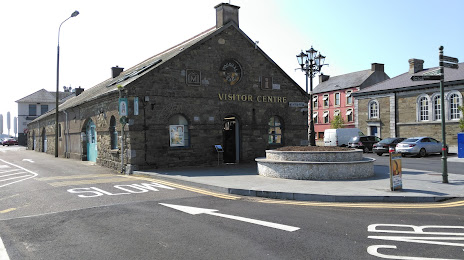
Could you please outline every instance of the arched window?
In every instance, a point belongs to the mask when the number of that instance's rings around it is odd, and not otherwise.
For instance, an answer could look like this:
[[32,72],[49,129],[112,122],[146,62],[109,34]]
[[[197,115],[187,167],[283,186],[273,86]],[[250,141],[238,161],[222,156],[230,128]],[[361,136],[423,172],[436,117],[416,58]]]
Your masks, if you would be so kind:
[[370,118],[368,119],[379,118],[379,105],[377,100],[371,100],[368,105],[369,117]]
[[434,96],[433,94],[431,101],[432,99],[432,107],[433,105],[432,112],[432,119],[435,120],[441,120],[441,108],[442,110],[441,102],[441,98],[440,94],[435,94]]
[[318,107],[318,96],[314,96],[312,97],[313,101],[313,108],[317,109]]
[[319,121],[318,112],[317,111],[313,113],[313,118],[314,124],[317,124]]
[[346,113],[347,121],[348,122],[352,122],[353,120],[353,109],[347,109]]
[[458,92],[453,91],[448,95],[449,109],[449,118],[450,120],[454,120],[459,119],[461,114],[459,108],[462,104],[462,99],[460,93]]
[[118,133],[116,130],[116,120],[114,116],[111,116],[110,123],[109,131],[111,140],[111,150],[118,149]]
[[179,114],[172,116],[169,120],[170,147],[189,147],[190,143],[189,138],[189,134],[188,123],[187,119],[183,116]]
[[353,100],[352,95],[351,97],[352,91],[350,90],[348,91],[346,91],[346,104],[348,105],[352,105]]
[[429,99],[428,95],[425,95],[425,94],[418,97],[417,102],[418,110],[417,108],[418,113],[418,117],[419,121],[428,121],[429,119]]
[[281,121],[278,117],[274,116],[272,117],[271,117],[268,124],[269,126],[269,139],[268,143],[271,144],[281,144],[282,142],[282,130]]

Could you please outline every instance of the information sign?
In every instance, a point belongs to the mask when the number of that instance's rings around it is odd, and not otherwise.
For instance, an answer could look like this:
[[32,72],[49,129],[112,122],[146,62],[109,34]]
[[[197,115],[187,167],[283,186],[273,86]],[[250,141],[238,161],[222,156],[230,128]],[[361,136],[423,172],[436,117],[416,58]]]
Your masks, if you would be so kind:
[[411,80],[413,81],[417,81],[434,80],[441,80],[441,76],[439,75],[423,75],[421,76],[411,76]]
[[399,190],[403,189],[402,188],[402,163],[402,158],[401,154],[397,153],[390,153],[390,187],[392,191]]
[[457,63],[459,62],[458,58],[457,58],[446,56],[443,55],[442,58],[443,61],[446,61],[452,63]]
[[444,62],[443,65],[445,67],[453,69],[458,69],[459,67],[459,65],[455,63],[448,63]]

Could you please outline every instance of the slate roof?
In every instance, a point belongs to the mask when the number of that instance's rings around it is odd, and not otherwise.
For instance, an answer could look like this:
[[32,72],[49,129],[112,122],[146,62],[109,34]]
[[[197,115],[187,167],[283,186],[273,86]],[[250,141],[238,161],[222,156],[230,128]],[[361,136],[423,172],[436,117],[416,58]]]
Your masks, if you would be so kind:
[[[16,101],[14,102],[19,103],[41,103],[39,102],[48,103],[52,103],[56,102],[56,92],[50,92],[44,89],[41,89],[27,96]],[[70,92],[59,92],[59,101],[62,102],[67,98],[74,95],[74,93]]]
[[319,84],[315,87],[313,92],[316,93],[330,92],[331,91],[350,88],[359,86],[368,79],[371,74],[375,72],[370,69],[364,70],[350,73],[337,76],[331,77],[326,81]]
[[[411,74],[408,72],[404,73],[392,78],[378,83],[361,90],[352,94],[355,96],[360,96],[364,94],[370,94],[380,92],[394,92],[412,88],[425,87],[435,87],[439,85],[439,80],[427,81],[412,81],[410,76],[420,76],[427,72],[429,72],[437,69],[440,67],[432,67],[413,74]],[[464,81],[464,63],[459,63],[459,69],[444,68],[445,80],[445,84],[450,84],[456,81]]]

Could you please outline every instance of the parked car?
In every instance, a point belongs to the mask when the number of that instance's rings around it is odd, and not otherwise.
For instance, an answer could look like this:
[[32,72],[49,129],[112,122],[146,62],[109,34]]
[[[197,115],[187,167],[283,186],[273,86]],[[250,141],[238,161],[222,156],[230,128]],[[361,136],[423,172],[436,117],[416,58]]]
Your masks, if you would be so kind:
[[326,129],[324,132],[324,145],[327,146],[342,146],[340,147],[348,146],[348,143],[351,138],[356,136],[365,135],[357,128],[340,128],[338,129]]
[[362,149],[364,153],[366,153],[370,151],[372,151],[373,145],[374,144],[382,140],[382,139],[376,136],[354,136],[356,137],[352,137],[348,143],[348,146],[353,148]]
[[396,152],[402,154],[403,156],[408,155],[416,155],[420,157],[423,157],[429,154],[434,153],[442,153],[442,143],[433,138],[429,137],[412,137],[407,139],[396,145]]
[[372,150],[374,154],[375,152],[378,156],[382,156],[383,153],[389,153],[389,150],[392,149],[396,149],[396,145],[401,142],[405,140],[407,138],[398,138],[394,137],[396,138],[388,138],[384,139],[379,142],[374,144]]
[[13,145],[18,145],[18,143],[16,139],[12,138],[9,138],[5,139],[3,142],[2,140],[2,144],[3,146],[8,145],[8,146]]

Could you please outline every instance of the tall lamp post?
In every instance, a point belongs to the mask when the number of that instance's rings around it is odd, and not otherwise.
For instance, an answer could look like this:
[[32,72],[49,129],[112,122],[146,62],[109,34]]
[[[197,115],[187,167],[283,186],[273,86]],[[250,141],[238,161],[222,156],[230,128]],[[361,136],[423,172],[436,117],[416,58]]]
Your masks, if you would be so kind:
[[70,17],[69,17],[60,24],[58,32],[58,36],[57,55],[57,67],[56,88],[56,97],[55,118],[55,157],[58,157],[58,138],[59,134],[58,131],[59,131],[58,127],[59,125],[58,120],[58,116],[59,96],[59,66],[60,48],[59,44],[60,32],[61,27],[65,21],[66,22],[69,18],[76,17],[79,13],[78,11],[74,11],[71,15]]
[[316,146],[315,139],[315,135],[313,117],[313,102],[312,98],[313,86],[313,79],[315,75],[321,71],[322,66],[328,64],[324,64],[325,56],[321,55],[321,53],[316,50],[312,47],[304,53],[303,51],[298,55],[296,56],[301,67],[301,71],[304,71],[306,76],[306,93],[308,93],[308,77],[310,80],[309,99],[308,106],[310,106],[310,112],[308,116],[309,118],[308,140],[310,146]]

